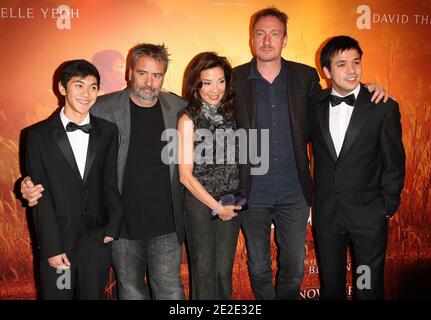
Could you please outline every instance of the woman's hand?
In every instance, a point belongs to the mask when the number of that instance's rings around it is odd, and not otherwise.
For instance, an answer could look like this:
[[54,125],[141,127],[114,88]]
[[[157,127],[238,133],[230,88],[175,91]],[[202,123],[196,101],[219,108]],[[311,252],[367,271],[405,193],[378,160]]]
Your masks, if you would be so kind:
[[236,210],[241,210],[241,207],[239,206],[235,206],[231,205],[223,206],[222,205],[215,211],[217,212],[220,219],[224,221],[226,221],[230,220],[238,215],[238,213],[234,211]]

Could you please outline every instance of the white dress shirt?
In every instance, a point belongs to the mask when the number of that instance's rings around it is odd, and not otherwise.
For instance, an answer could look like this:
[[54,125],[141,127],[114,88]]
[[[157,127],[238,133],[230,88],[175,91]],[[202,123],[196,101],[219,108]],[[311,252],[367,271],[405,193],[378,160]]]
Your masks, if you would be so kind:
[[[337,156],[338,157],[342,147],[346,133],[354,107],[343,102],[336,106],[332,106],[329,102],[329,127],[331,136],[333,141]],[[353,93],[355,95],[355,99],[357,99],[360,89],[360,84],[352,91],[348,95]],[[343,97],[332,88],[331,94],[336,96]]]
[[[76,130],[72,132],[66,132],[78,167],[80,173],[82,178],[84,177],[85,168],[87,153],[89,138],[89,134],[85,133],[81,130]],[[65,130],[68,123],[73,121],[67,118],[64,112],[64,106],[60,113],[60,117]],[[90,118],[89,113],[81,123],[77,123],[77,125],[84,125],[90,123]]]

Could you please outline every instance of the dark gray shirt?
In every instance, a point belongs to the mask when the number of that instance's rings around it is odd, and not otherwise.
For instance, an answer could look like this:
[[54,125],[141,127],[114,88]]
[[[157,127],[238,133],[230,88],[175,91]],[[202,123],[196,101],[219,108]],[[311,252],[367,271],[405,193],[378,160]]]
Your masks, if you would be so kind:
[[256,80],[256,128],[259,130],[257,150],[259,155],[261,148],[260,129],[269,129],[269,170],[267,174],[259,176],[253,176],[249,202],[256,204],[284,204],[303,199],[303,196],[295,161],[289,112],[286,69],[285,62],[282,58],[282,65],[280,73],[274,80],[272,84],[262,77],[256,66],[256,61],[253,62],[250,70],[249,79]]

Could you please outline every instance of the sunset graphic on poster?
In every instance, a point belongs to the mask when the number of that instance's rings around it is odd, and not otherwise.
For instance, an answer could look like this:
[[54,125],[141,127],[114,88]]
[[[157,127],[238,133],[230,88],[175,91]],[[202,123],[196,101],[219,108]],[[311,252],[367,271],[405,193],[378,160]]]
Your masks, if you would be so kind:
[[[180,95],[185,67],[192,57],[203,51],[214,51],[227,57],[234,67],[250,60],[249,35],[250,16],[259,9],[274,5],[289,14],[288,33],[288,44],[282,55],[286,59],[316,66],[318,48],[328,37],[344,34],[358,39],[364,52],[363,61],[363,81],[381,83],[399,103],[402,117],[403,139],[406,151],[406,177],[400,210],[390,223],[386,268],[386,299],[430,297],[431,267],[431,185],[431,121],[430,117],[431,93],[431,3],[425,0],[401,1],[318,0],[310,1],[291,0],[287,1],[172,1],[168,0],[150,1],[79,0],[75,1],[10,1],[0,2],[0,63],[1,67],[0,92],[0,299],[36,299],[33,263],[33,246],[28,217],[22,203],[16,198],[17,181],[22,175],[20,164],[20,140],[21,130],[49,116],[57,107],[57,99],[53,91],[53,73],[63,61],[82,57],[96,64],[102,75],[102,92],[106,93],[124,88],[127,52],[136,43],[164,43],[169,49],[171,61],[165,78],[164,89]],[[234,299],[253,299],[247,269],[247,255],[242,234],[239,240],[233,275]],[[318,299],[318,271],[310,225],[307,235],[305,270],[302,295],[306,299]],[[181,273],[188,294],[188,268],[185,253]],[[59,13],[58,7],[68,9],[69,16],[64,18]],[[274,269],[276,266],[276,246],[272,251]],[[111,296],[114,283],[106,291]]]

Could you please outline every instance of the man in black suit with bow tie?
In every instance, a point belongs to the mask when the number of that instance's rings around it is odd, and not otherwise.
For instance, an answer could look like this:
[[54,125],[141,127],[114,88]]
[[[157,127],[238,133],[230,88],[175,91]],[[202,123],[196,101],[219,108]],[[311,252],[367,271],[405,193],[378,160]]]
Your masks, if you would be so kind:
[[100,82],[100,77],[96,68],[90,63],[84,60],[72,60],[61,65],[60,74],[59,91],[65,98],[65,106],[49,118],[29,128],[26,149],[26,163],[28,172],[36,183],[43,184],[45,191],[37,206],[32,208],[38,245],[40,252],[40,268],[42,295],[44,299],[102,299],[111,260],[111,241],[119,235],[122,219],[122,209],[120,195],[117,186],[117,153],[118,135],[116,126],[108,121],[90,115],[89,110],[96,100]]
[[314,194],[315,206],[313,224],[316,234],[322,299],[346,299],[346,269],[347,247],[351,241],[352,251],[358,278],[355,294],[356,299],[384,299],[384,267],[388,229],[388,221],[397,210],[400,202],[400,194],[403,187],[405,171],[405,154],[401,136],[400,114],[398,104],[392,99],[376,104],[370,102],[370,94],[360,83],[362,72],[362,50],[356,40],[346,36],[338,36],[329,40],[322,49],[320,59],[322,68],[327,78],[331,80],[332,87],[313,97],[308,106],[308,110],[315,168],[315,187]]

